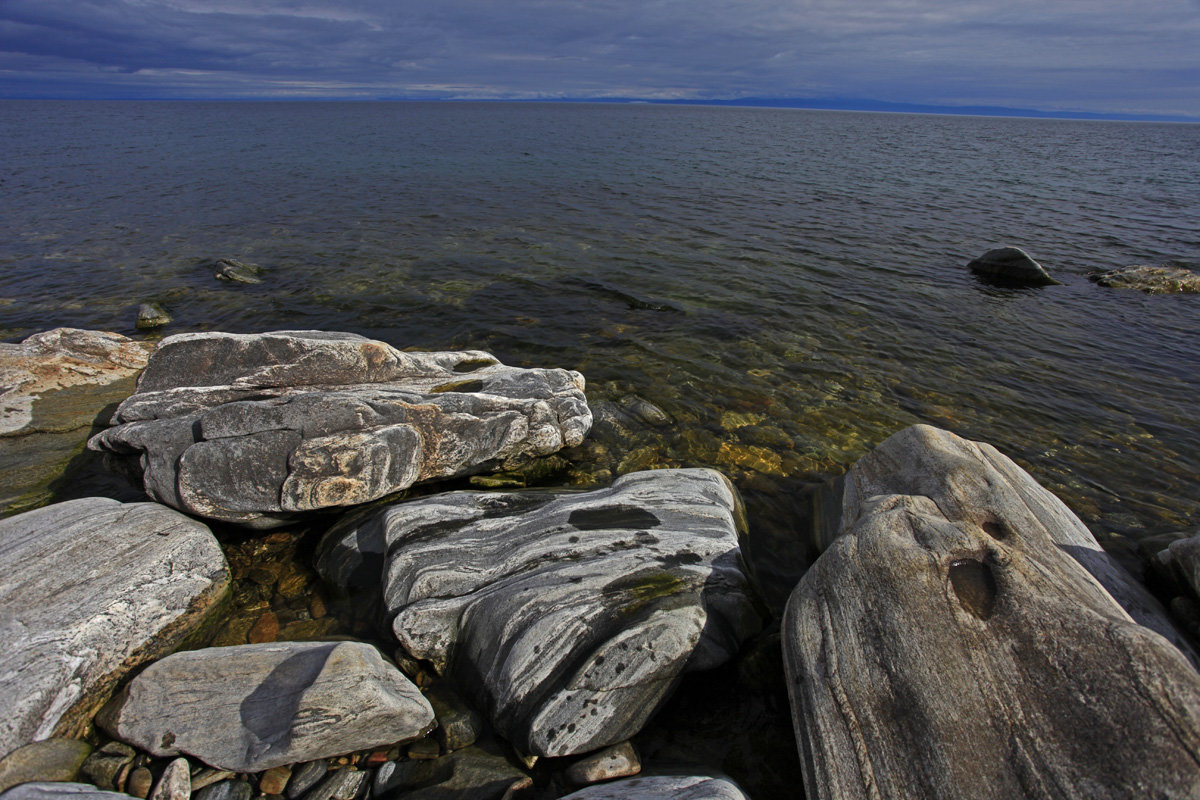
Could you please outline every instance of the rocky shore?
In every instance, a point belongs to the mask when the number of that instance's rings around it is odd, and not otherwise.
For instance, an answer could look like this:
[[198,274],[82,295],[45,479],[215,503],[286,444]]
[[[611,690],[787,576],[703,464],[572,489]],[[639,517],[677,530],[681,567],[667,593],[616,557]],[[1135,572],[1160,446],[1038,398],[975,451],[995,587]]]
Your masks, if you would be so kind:
[[[821,798],[1190,797],[1200,795],[1200,686],[1195,643],[1200,539],[1176,541],[1160,555],[1154,594],[1106,553],[1070,509],[996,449],[926,425],[910,426],[880,443],[842,478],[812,492],[817,512],[791,532],[814,556],[802,571],[746,551],[756,532],[731,477],[779,476],[786,467],[766,446],[715,444],[710,468],[640,463],[630,431],[673,427],[671,416],[637,396],[589,404],[583,375],[567,369],[507,367],[485,351],[414,353],[351,334],[314,331],[170,335],[153,348],[110,334],[59,329],[10,347],[3,425],[22,440],[14,465],[51,433],[83,443],[135,486],[130,498],[84,497],[31,509],[47,492],[24,488],[0,522],[0,707],[0,800],[149,798],[153,800],[365,800],[369,798]],[[564,475],[563,455],[616,450],[605,466]],[[68,473],[60,458],[36,474],[39,487]],[[730,424],[770,434],[763,420],[746,415]]]

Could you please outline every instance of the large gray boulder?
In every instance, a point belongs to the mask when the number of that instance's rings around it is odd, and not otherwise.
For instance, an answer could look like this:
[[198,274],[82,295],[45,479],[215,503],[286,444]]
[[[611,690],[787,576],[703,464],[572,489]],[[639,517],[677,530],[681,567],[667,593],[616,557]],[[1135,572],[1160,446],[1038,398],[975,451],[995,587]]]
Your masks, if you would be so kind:
[[359,642],[287,642],[215,648],[176,653],[148,666],[98,715],[97,722],[110,734],[158,756],[193,755],[211,766],[236,772],[257,772],[279,766],[335,756],[421,737],[434,727],[434,712],[421,693],[399,670],[384,661],[375,647]]
[[[1132,618],[1046,525],[1053,503],[1004,477],[1007,467],[990,447],[973,445],[994,470],[982,472],[954,455],[963,440],[938,438],[953,446],[940,482],[891,448],[848,485],[846,528],[800,582],[790,600],[783,624],[785,659],[807,794],[814,798],[1002,798],[1046,795],[1066,798],[1191,797],[1200,794],[1200,675],[1177,647]],[[907,494],[878,492],[891,485],[905,486]],[[972,510],[972,497],[994,500]]]
[[1016,247],[1003,247],[990,250],[981,256],[969,262],[968,267],[975,274],[995,284],[1021,286],[1036,286],[1059,285],[1060,282],[1050,277],[1044,268],[1023,250]]
[[1200,274],[1182,267],[1164,266],[1136,265],[1112,270],[1095,275],[1091,278],[1100,285],[1105,287],[1137,290],[1151,294],[1200,293]]
[[[408,654],[463,679],[504,737],[526,752],[553,757],[586,752],[632,737],[660,705],[684,670],[709,668],[725,661],[761,624],[740,557],[741,510],[735,488],[716,471],[693,469],[632,473],[617,480],[611,488],[587,493],[540,492],[492,493],[455,492],[386,507],[360,525],[338,530],[322,550],[339,567],[318,566],[327,575],[359,575],[381,563],[371,552],[383,553],[383,602],[393,619],[394,633]],[[356,559],[345,554],[360,548],[369,555]]]
[[172,650],[198,628],[229,587],[229,571],[219,545],[206,526],[174,511],[153,503],[125,504],[105,498],[89,498],[52,505],[0,521],[0,640],[0,757],[30,742],[55,736],[82,737],[94,714],[129,670]]
[[26,783],[10,789],[0,794],[0,800],[130,800],[130,795],[122,793],[102,790],[90,784],[42,781]]
[[707,776],[647,776],[614,781],[587,787],[564,796],[561,800],[749,800],[740,788],[729,779]]
[[523,369],[504,366],[486,352],[409,353],[353,334],[310,331],[259,334],[194,333],[167,337],[153,354],[135,393],[117,408],[112,428],[92,438],[89,447],[104,451],[153,498],[178,509],[209,518],[264,527],[297,513],[364,503],[424,481],[512,466],[581,442],[591,423],[580,373],[559,369]]
[[114,333],[66,328],[60,328],[33,335],[17,344],[0,343],[0,514],[32,508],[49,500],[48,484],[62,475],[72,457],[81,452],[97,418],[106,407],[127,397],[133,391],[136,374],[145,365],[152,346]]

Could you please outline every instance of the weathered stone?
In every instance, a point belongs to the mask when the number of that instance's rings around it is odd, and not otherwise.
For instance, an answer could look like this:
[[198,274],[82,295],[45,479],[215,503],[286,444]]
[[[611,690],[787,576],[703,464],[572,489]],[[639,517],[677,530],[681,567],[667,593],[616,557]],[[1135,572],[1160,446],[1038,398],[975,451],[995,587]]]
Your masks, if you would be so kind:
[[195,800],[251,800],[254,796],[254,788],[248,781],[236,779],[228,779],[213,783],[199,790],[195,796]]
[[1105,272],[1092,276],[1093,280],[1102,286],[1113,288],[1135,289],[1150,294],[1200,293],[1200,273],[1180,267],[1138,265],[1125,267]]
[[262,284],[262,268],[256,265],[248,264],[231,259],[221,259],[216,262],[214,270],[214,277],[223,281],[244,284]]
[[854,464],[841,483],[841,518],[832,513],[824,524],[833,528],[826,536],[850,529],[863,516],[871,498],[883,495],[912,495],[930,497],[950,522],[962,522],[987,530],[1002,538],[1013,529],[1046,537],[1081,564],[1134,620],[1170,639],[1195,664],[1198,658],[1184,637],[1177,631],[1159,602],[1111,556],[1105,553],[1085,525],[1066,505],[1007,457],[988,444],[968,441],[944,430],[925,425],[916,425],[896,433]]
[[355,770],[341,769],[331,773],[318,785],[305,796],[305,800],[353,800],[367,784],[369,773]]
[[[816,800],[891,797],[952,798],[1194,796],[1200,788],[1200,676],[1182,653],[1159,634],[1135,622],[1047,526],[1062,523],[1058,504],[1025,485],[1027,476],[993,450],[932,429],[908,430],[861,471],[848,475],[844,516],[846,531],[819,558],[794,591],[783,624],[788,680],[807,793]],[[940,477],[914,465],[914,444],[946,447],[933,455],[949,470]],[[965,449],[990,470],[984,471],[960,459]],[[891,484],[909,488],[908,494],[879,493]]]
[[[357,527],[339,529],[321,549],[328,555],[345,548],[387,553],[383,598],[398,639],[411,656],[428,661],[443,674],[452,669],[505,738],[525,751],[550,757],[586,752],[632,737],[667,696],[684,670],[710,668],[726,660],[762,624],[739,558],[740,502],[731,484],[715,470],[658,470],[624,476],[607,489],[590,492],[450,493],[385,507]],[[344,567],[355,558],[333,559]]]
[[622,780],[587,787],[564,796],[563,800],[749,800],[739,787],[728,779],[705,776],[649,776]]
[[147,302],[139,305],[136,321],[136,328],[140,330],[148,330],[163,327],[172,321],[171,316],[161,304],[156,302]]
[[108,453],[111,464],[125,472],[154,499],[190,513],[221,520],[263,526],[302,512],[369,502],[417,482],[521,465],[527,459],[582,442],[591,422],[579,373],[558,369],[522,369],[503,366],[483,352],[408,353],[353,334],[308,331],[246,335],[215,333],[182,334],[164,339],[151,358],[134,394],[121,404],[112,420],[116,426],[93,437],[88,446]]
[[134,387],[134,377],[146,363],[151,346],[114,333],[60,328],[34,335],[17,344],[0,343],[0,514],[32,508],[50,499],[49,483],[62,475],[68,464],[81,450],[95,422],[105,407],[128,396]]
[[1020,248],[1012,247],[1004,247],[991,250],[968,264],[968,268],[977,275],[995,283],[1028,286],[1038,286],[1057,285],[1061,283],[1050,277],[1043,267]]
[[185,758],[176,758],[169,763],[151,791],[148,800],[189,800],[192,790],[189,763]]
[[17,786],[0,794],[0,800],[129,800],[129,795],[100,789],[89,784],[62,782],[31,782]]
[[328,764],[325,760],[321,759],[307,762],[293,767],[293,772],[286,789],[286,794],[289,800],[295,800],[320,781],[328,771]]
[[290,766],[278,766],[264,771],[259,780],[259,791],[264,794],[273,795],[282,795],[291,777],[292,773]]
[[143,766],[134,768],[131,772],[128,781],[126,789],[127,794],[143,799],[147,798],[153,786],[153,776],[150,770]]
[[215,648],[177,653],[152,664],[133,680],[96,721],[111,734],[159,756],[188,753],[215,767],[248,772],[356,751],[420,736],[433,728],[434,713],[416,687],[396,669],[386,664],[373,646],[356,642],[292,642]]
[[641,771],[641,763],[636,751],[629,742],[623,742],[586,756],[571,765],[566,772],[567,779],[578,785],[589,784],[636,775]]
[[23,783],[39,781],[74,781],[79,776],[82,765],[92,751],[92,746],[86,742],[72,739],[55,738],[28,744],[10,753],[0,760],[0,792]]
[[229,588],[229,573],[222,551],[207,526],[152,502],[127,504],[104,498],[89,498],[61,503],[0,520],[0,591],[0,676],[20,676],[0,681],[0,756],[33,741],[57,735],[80,737],[125,672],[174,649],[196,629]]
[[81,771],[90,778],[93,784],[102,789],[109,790],[117,790],[121,773],[131,768],[136,756],[136,751],[124,743],[118,742],[108,742],[85,759]]

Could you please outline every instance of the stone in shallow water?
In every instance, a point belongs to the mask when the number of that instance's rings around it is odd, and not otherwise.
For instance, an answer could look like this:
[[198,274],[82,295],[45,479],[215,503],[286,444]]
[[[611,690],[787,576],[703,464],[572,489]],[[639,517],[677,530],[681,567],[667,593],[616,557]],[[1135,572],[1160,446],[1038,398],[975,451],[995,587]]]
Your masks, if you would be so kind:
[[1200,676],[1180,651],[1157,633],[1132,620],[1076,551],[1071,516],[1054,497],[993,449],[923,425],[897,434],[855,465],[846,478],[842,534],[824,552],[794,590],[783,624],[784,653],[806,788],[814,800],[888,797],[1003,798],[1043,794],[1114,799],[1153,794],[1170,797],[1194,796],[1200,785]]
[[1099,274],[1091,278],[1100,285],[1111,288],[1121,288],[1139,290],[1149,294],[1200,293],[1200,275],[1193,271],[1180,267],[1138,265],[1120,268]]
[[451,493],[386,507],[322,545],[327,560],[361,581],[380,558],[346,556],[347,549],[386,554],[383,603],[394,617],[393,631],[408,653],[460,678],[505,737],[523,751],[550,757],[588,752],[632,737],[665,699],[684,670],[710,668],[726,660],[762,624],[739,556],[740,501],[728,480],[711,469],[650,471],[623,476],[609,489],[588,492]]
[[156,302],[139,304],[136,321],[136,327],[140,330],[148,330],[162,327],[170,323],[172,319],[170,315],[162,305]]
[[56,735],[82,736],[92,718],[126,672],[173,649],[202,623],[229,587],[229,571],[219,545],[205,525],[152,502],[125,504],[102,497],[62,502],[0,521],[0,598],[0,675],[21,677],[0,681],[0,756],[32,741]]
[[520,465],[527,459],[581,443],[591,424],[580,373],[558,369],[522,369],[504,366],[482,351],[410,353],[353,334],[306,331],[245,335],[217,333],[184,334],[165,338],[152,356],[134,394],[119,406],[110,429],[92,438],[89,447],[110,454],[110,460],[155,499],[198,516],[262,526],[303,512],[368,502],[422,481]]
[[50,498],[49,483],[62,475],[72,458],[79,453],[98,417],[106,406],[126,398],[134,387],[134,377],[146,363],[152,344],[134,341],[115,333],[65,328],[60,328],[33,335],[18,344],[0,343],[0,513],[28,509]]
[[1050,277],[1042,266],[1020,248],[1012,247],[1003,247],[990,250],[968,264],[968,268],[977,275],[998,284],[1028,286],[1037,286],[1058,285],[1060,282]]
[[328,757],[419,737],[433,728],[434,714],[425,698],[399,671],[384,662],[375,647],[357,642],[291,642],[206,649],[173,654],[146,668],[96,719],[112,735],[159,756],[188,753],[215,767],[241,772],[258,772],[277,766]]
[[647,776],[616,781],[587,787],[564,796],[563,800],[749,800],[737,785],[728,779],[705,776]]
[[221,259],[216,262],[214,270],[214,277],[223,281],[244,284],[262,284],[262,269],[258,266],[237,261],[233,259]]

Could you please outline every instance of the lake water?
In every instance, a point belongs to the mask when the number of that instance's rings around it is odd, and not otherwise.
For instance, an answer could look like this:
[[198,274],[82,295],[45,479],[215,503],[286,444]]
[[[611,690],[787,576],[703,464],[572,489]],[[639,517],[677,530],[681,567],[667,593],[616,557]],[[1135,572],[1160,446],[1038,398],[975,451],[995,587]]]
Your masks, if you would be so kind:
[[[1200,503],[1200,296],[1153,296],[1095,286],[1088,273],[1133,264],[1200,266],[1200,126],[635,105],[520,104],[110,103],[0,102],[0,336],[13,340],[60,324],[133,334],[137,303],[161,300],[175,317],[167,331],[332,328],[357,332],[406,348],[484,348],[511,364],[571,367],[587,375],[591,400],[644,397],[674,420],[607,451],[601,477],[643,464],[715,464],[733,475],[748,497],[753,524],[785,529],[805,487],[838,473],[892,432],[925,421],[998,446],[1069,503],[1109,549],[1127,559],[1140,538],[1194,527]],[[1038,289],[998,289],[975,280],[964,265],[988,249],[1007,244],[1023,246],[1065,285]],[[211,262],[225,256],[263,266],[264,283],[248,286],[214,281]]]

